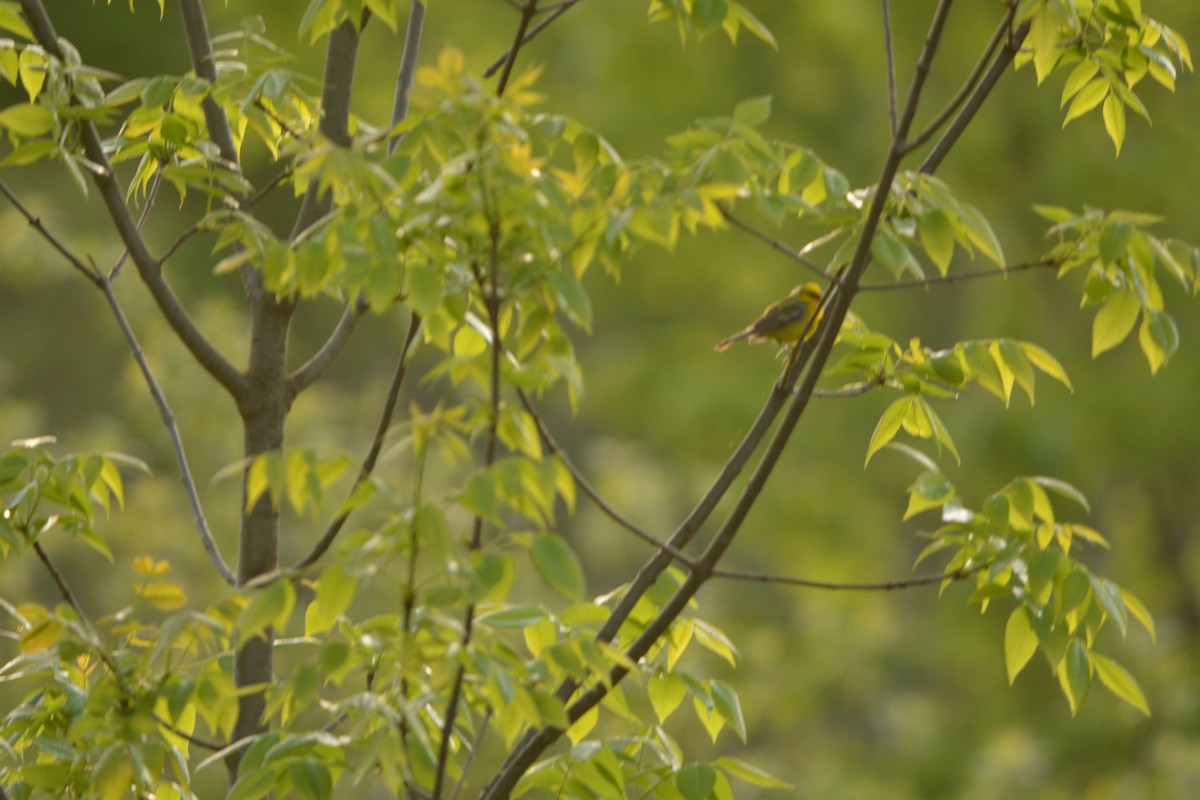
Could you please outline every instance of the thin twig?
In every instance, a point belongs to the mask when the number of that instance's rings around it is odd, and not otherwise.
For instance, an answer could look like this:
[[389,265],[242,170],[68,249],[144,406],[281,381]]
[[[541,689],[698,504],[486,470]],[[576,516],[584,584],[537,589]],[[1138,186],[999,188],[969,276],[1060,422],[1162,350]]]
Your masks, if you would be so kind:
[[[394,128],[407,117],[409,104],[409,92],[414,79],[426,9],[424,0],[412,0],[409,19],[407,25],[404,45],[396,85],[390,126]],[[393,136],[388,143],[388,154],[392,152],[401,139]]]
[[807,246],[798,252],[780,240],[761,231],[742,220],[722,205],[718,205],[718,209],[723,217],[735,227],[745,232],[795,261],[821,278],[827,278],[828,274],[821,266],[804,255],[810,248]]
[[1030,25],[1027,21],[1014,30],[978,86],[950,126],[944,133],[920,166],[918,171],[922,173],[933,174],[961,136],[984,102],[1004,74],[1019,50],[1030,29]]
[[83,275],[102,292],[141,372],[166,428],[180,472],[183,485],[204,547],[224,580],[231,585],[236,582],[232,572],[223,559],[206,520],[173,413],[145,357],[144,352],[113,290],[111,281],[94,268],[87,265],[58,239],[29,209],[25,207],[4,182],[0,180],[0,191],[38,233],[75,269]]
[[962,581],[979,571],[989,566],[990,561],[967,568],[961,568],[937,575],[924,576],[880,582],[836,582],[805,579],[775,574],[738,570],[715,569],[710,572],[711,577],[759,583],[779,584],[797,587],[836,591],[892,591],[918,587],[950,581]]
[[686,554],[667,543],[660,540],[630,520],[604,499],[585,477],[554,438],[547,425],[523,390],[518,389],[517,394],[523,406],[533,419],[541,437],[546,447],[552,455],[556,455],[571,475],[579,489],[607,516],[619,525],[646,543],[668,554],[686,566],[692,566],[692,559]]
[[450,795],[449,800],[457,800],[466,780],[467,774],[477,754],[482,738],[488,727],[492,713],[492,708],[488,707],[480,724],[473,742],[467,753],[459,778]]
[[854,398],[862,396],[886,384],[887,380],[886,373],[880,372],[876,377],[870,380],[844,386],[836,390],[813,390],[812,397],[825,399],[832,398]]
[[208,524],[174,415],[162,389],[154,375],[142,348],[109,282],[104,280],[100,287],[126,340],[132,356],[137,364],[166,429],[179,470],[182,484],[203,546],[223,580],[231,586],[236,585],[237,578],[224,559]]
[[513,44],[510,46],[504,66],[497,85],[496,93],[497,97],[502,97],[506,87],[519,53],[525,42],[525,36],[530,22],[537,13],[538,7],[538,0],[527,0],[521,8],[521,14]]
[[[143,230],[161,185],[162,175],[161,169],[157,169],[148,191],[143,206],[142,213],[137,221],[136,228],[140,234]],[[130,251],[125,247],[113,267],[109,270],[107,279],[110,283],[118,278],[121,268],[127,259]]]
[[28,224],[62,256],[70,266],[98,288],[104,283],[104,277],[95,269],[86,263],[67,248],[56,236],[51,233],[37,216],[21,202],[4,181],[0,180],[0,191],[26,220]]
[[906,143],[906,152],[910,152],[921,146],[930,139],[961,106],[968,98],[989,65],[997,49],[1009,31],[1017,8],[1017,3],[1009,3],[1008,9],[985,48],[984,52],[959,90],[936,117],[927,125],[925,129]]
[[216,742],[192,735],[180,729],[156,713],[152,713],[151,716],[157,723],[165,728],[173,734],[184,739],[193,745],[214,752],[219,751],[227,745],[223,743]]
[[[347,497],[352,497],[359,488],[372,474],[380,454],[398,402],[399,392],[408,367],[410,350],[420,325],[420,319],[414,314],[411,320],[390,382],[386,399],[377,424],[372,444],[360,467],[359,474]],[[347,510],[339,514],[331,523],[321,538],[308,553],[289,568],[286,572],[295,573],[312,565],[328,550],[352,512]]]
[[[870,245],[886,208],[887,190],[894,179],[903,158],[902,144],[910,129],[932,61],[938,49],[952,0],[940,0],[918,59],[907,100],[862,227],[861,238],[839,282],[819,333],[800,350],[805,351],[788,368],[800,381],[800,390],[794,396],[761,458],[725,522],[720,527],[679,588],[625,650],[626,660],[613,666],[604,680],[596,681],[567,707],[567,721],[574,721],[597,705],[628,672],[626,664],[637,663],[661,638],[710,576],[718,561],[728,549],[759,496],[800,419],[830,354],[863,272],[870,261]],[[534,733],[524,736],[482,791],[479,800],[500,800],[509,796],[519,779],[545,750],[563,735],[563,729],[545,724]],[[800,373],[805,356],[808,360],[807,369]]]
[[[527,32],[519,43],[522,48],[581,0],[564,0],[553,9],[547,18],[543,20]],[[484,78],[490,78],[502,67],[508,62],[512,51],[511,48],[496,59],[484,72]]]
[[891,25],[890,0],[882,0],[882,20],[885,43],[885,48],[890,130],[894,138],[898,129],[897,108],[898,101],[895,77],[895,64],[893,46],[893,37]]
[[294,396],[300,393],[318,379],[333,362],[348,342],[355,328],[365,313],[368,307],[365,302],[360,301],[347,306],[334,329],[320,348],[302,365],[288,377],[288,391]]
[[1000,267],[964,273],[952,273],[942,276],[905,280],[892,283],[863,285],[858,288],[862,292],[882,292],[918,288],[957,283],[970,280],[999,277],[1018,272],[1046,268],[1058,268],[1061,264],[1061,260],[1056,258],[1044,258],[1038,260]]

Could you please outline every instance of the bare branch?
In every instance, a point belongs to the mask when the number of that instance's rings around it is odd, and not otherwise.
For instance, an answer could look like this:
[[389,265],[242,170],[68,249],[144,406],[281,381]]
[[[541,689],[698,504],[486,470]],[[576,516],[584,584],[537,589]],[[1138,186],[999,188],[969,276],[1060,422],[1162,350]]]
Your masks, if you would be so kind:
[[4,181],[0,180],[0,192],[17,210],[26,220],[28,224],[62,256],[70,266],[82,275],[91,283],[98,288],[102,286],[105,279],[97,270],[87,264],[67,248],[56,236],[51,233],[36,215],[21,202]]
[[[200,0],[178,0],[180,12],[191,61],[195,74],[213,84],[218,78],[206,17]],[[202,106],[210,139],[216,143],[223,159],[231,169],[240,172],[237,151],[226,114],[209,93],[203,97]]]
[[[581,0],[562,0],[550,13],[548,17],[529,30],[518,44],[522,47],[527,44],[565,13],[577,4]],[[508,62],[512,52],[511,48],[493,62],[484,73],[484,78],[489,78]]]
[[503,95],[520,50],[524,44],[527,30],[530,22],[537,13],[538,9],[538,0],[527,0],[520,9],[521,13],[514,41],[510,47],[497,86],[496,93],[498,98]]
[[317,380],[332,363],[344,347],[368,307],[362,301],[347,306],[333,331],[317,352],[289,376],[289,393],[294,397]]
[[927,142],[961,106],[968,98],[991,61],[997,49],[1010,31],[1012,22],[1017,9],[1017,3],[1009,3],[1008,9],[985,48],[983,53],[959,90],[936,117],[927,125],[925,129],[906,143],[906,152],[910,152]]
[[[95,125],[86,119],[77,123],[86,156],[93,165],[93,178],[118,234],[129,252],[143,282],[147,287],[167,322],[200,365],[234,397],[241,397],[247,390],[247,384],[240,372],[227,361],[199,331],[162,274],[159,263],[150,253],[124,200],[124,192],[116,178]],[[56,32],[40,0],[21,0],[22,11],[41,46],[57,58],[62,58]]]
[[957,116],[919,167],[921,173],[933,174],[953,147],[1011,63],[1029,32],[1030,25],[1027,21],[1014,30],[978,86]]
[[230,585],[236,585],[237,579],[223,557],[208,524],[175,418],[168,402],[151,369],[134,331],[125,316],[108,280],[101,282],[100,287],[121,330],[166,428],[179,471],[182,482],[202,544],[223,580]]
[[892,591],[924,586],[950,581],[961,581],[989,566],[991,562],[985,562],[968,568],[961,568],[940,574],[881,582],[867,582],[861,583],[820,581],[766,573],[738,570],[715,569],[710,572],[711,577],[758,583],[780,584],[801,588],[807,588],[834,591]]
[[1055,258],[1044,258],[1038,260],[1001,267],[964,273],[952,273],[942,276],[907,280],[886,284],[863,285],[857,288],[861,292],[882,292],[918,288],[957,283],[970,280],[1001,277],[1014,273],[1045,268],[1058,268],[1062,262]]
[[215,752],[220,750],[226,746],[225,744],[216,742],[192,735],[177,727],[157,714],[153,713],[150,716],[159,724],[175,735],[184,739],[191,744],[206,750]]
[[692,559],[686,554],[649,533],[626,517],[605,500],[590,483],[553,437],[545,421],[538,413],[524,391],[518,389],[518,395],[523,405],[535,422],[542,440],[551,454],[556,455],[566,468],[579,488],[604,514],[638,538],[672,557],[686,566],[692,566]]
[[[407,117],[409,102],[408,94],[414,79],[426,9],[424,0],[413,0],[407,25],[405,40],[395,91],[391,122],[393,128]],[[389,141],[388,152],[393,151],[400,138],[396,137]]]
[[892,136],[895,136],[898,128],[897,109],[898,102],[895,77],[895,64],[893,48],[893,38],[891,25],[890,0],[882,0],[882,20],[885,43],[885,49],[890,128]]
[[[372,444],[360,468],[358,477],[348,496],[353,496],[363,482],[368,480],[374,469],[383,446],[386,433],[390,426],[398,400],[399,392],[408,367],[410,351],[421,321],[414,314],[412,318],[394,370],[383,409],[378,420]],[[309,567],[322,557],[341,531],[351,512],[347,510],[339,514],[331,523],[321,538],[309,552],[287,570],[286,574],[293,574]],[[263,575],[261,582],[269,582],[277,579],[280,575]]]
[[[811,250],[813,246],[819,246],[812,243],[799,250],[794,249],[779,239],[771,236],[761,231],[742,220],[722,205],[717,206],[723,217],[735,227],[745,232],[801,265],[821,278],[827,278],[828,274],[822,267],[812,260],[807,258],[805,254]],[[816,241],[821,242],[824,237]]]

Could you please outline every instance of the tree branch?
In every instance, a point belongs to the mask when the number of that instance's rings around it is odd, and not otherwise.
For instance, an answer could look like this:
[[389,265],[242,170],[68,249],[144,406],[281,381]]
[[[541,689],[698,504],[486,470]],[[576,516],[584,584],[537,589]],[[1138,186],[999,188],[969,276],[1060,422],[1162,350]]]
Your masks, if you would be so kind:
[[552,455],[556,455],[566,468],[579,488],[604,514],[638,538],[687,566],[692,566],[692,559],[685,553],[660,540],[627,518],[603,498],[571,460],[565,450],[556,442],[543,418],[539,414],[524,391],[518,388],[517,392],[523,406],[533,419],[537,427],[543,442]]
[[[793,397],[771,440],[731,512],[694,565],[685,581],[625,651],[627,660],[612,667],[606,681],[597,681],[567,708],[568,721],[574,721],[596,705],[629,670],[623,665],[639,661],[653,646],[701,588],[733,540],[758,497],[805,409],[830,354],[862,275],[870,260],[870,246],[884,212],[889,189],[903,158],[903,147],[918,106],[927,75],[940,41],[952,0],[940,0],[930,25],[915,71],[903,114],[878,181],[855,252],[837,285],[825,294],[833,298],[815,336],[790,360],[783,381],[799,379],[799,391]],[[546,724],[535,732],[524,736],[484,789],[479,800],[497,800],[508,797],[518,780],[542,753],[565,732],[561,729]]]
[[313,356],[289,376],[289,392],[293,397],[298,395],[306,388],[316,381],[333,362],[349,340],[355,328],[367,309],[366,303],[361,301],[347,306],[330,336]]
[[897,96],[895,76],[895,63],[893,47],[893,37],[891,25],[890,0],[882,0],[881,14],[885,44],[885,49],[890,130],[893,137],[895,136],[898,128],[897,109]]
[[869,582],[861,583],[820,581],[753,571],[714,569],[710,572],[711,577],[758,583],[780,584],[801,588],[808,588],[835,591],[892,591],[918,587],[950,581],[961,581],[990,566],[991,562],[985,562],[966,568],[961,568],[940,574],[881,582]]
[[[565,13],[577,4],[581,0],[563,0],[550,13],[548,17],[529,30],[523,37],[518,44],[522,48]],[[513,52],[511,48],[500,56],[484,71],[483,78],[489,78],[508,62]]]
[[[426,9],[424,0],[412,0],[402,56],[396,84],[391,122],[391,127],[394,128],[408,116],[409,92],[414,79]],[[388,144],[388,153],[392,152],[399,141],[399,137],[392,137]]]
[[[215,84],[218,78],[206,17],[200,0],[178,0],[185,35],[194,72],[211,84]],[[226,114],[209,92],[202,100],[202,106],[210,139],[217,145],[222,157],[231,169],[240,172],[238,155]]]
[[976,86],[1004,37],[1010,30],[1017,7],[1017,3],[1010,3],[1005,14],[985,48],[984,52],[959,90],[936,117],[928,124],[924,130],[906,143],[906,152],[910,152],[927,142],[961,106]]
[[[151,255],[124,201],[124,193],[116,178],[95,125],[89,120],[79,120],[78,125],[85,153],[93,165],[93,179],[99,190],[106,208],[123,243],[128,250],[142,280],[149,290],[165,319],[198,363],[234,397],[242,397],[248,389],[245,379],[208,341],[199,331],[162,275],[160,264]],[[39,44],[48,52],[61,59],[56,32],[40,0],[21,0],[22,10]]]
[[204,547],[224,580],[233,586],[235,578],[222,557],[206,520],[174,416],[162,390],[154,376],[138,340],[112,288],[112,281],[120,264],[120,259],[107,277],[85,263],[72,252],[15,196],[4,182],[0,180],[0,191],[36,231],[77,271],[84,275],[104,296],[139,368],[166,428],[180,470],[182,482]]
[[527,0],[520,8],[520,18],[513,43],[510,47],[497,85],[496,94],[498,98],[503,95],[520,50],[524,44],[527,30],[530,22],[537,13],[538,9],[538,0]]
[[1058,268],[1062,262],[1057,258],[1044,258],[1033,261],[989,269],[963,273],[956,273],[926,278],[905,280],[892,283],[865,285],[859,287],[859,292],[882,292],[918,288],[957,283],[970,280],[999,277],[1014,273],[1044,268]]
[[978,86],[950,126],[945,132],[920,166],[918,172],[933,174],[953,147],[1011,63],[1029,32],[1030,25],[1027,21],[1014,30]]
[[[414,314],[402,345],[370,448],[360,467],[359,474],[347,497],[353,497],[359,488],[372,474],[383,446],[386,433],[390,426],[398,400],[399,392],[408,367],[410,351],[421,321]],[[350,515],[351,509],[338,514],[321,538],[308,553],[286,570],[286,574],[294,574],[310,566],[320,559],[333,543]],[[281,575],[262,576],[272,581]]]
[[806,257],[806,253],[825,241],[825,236],[820,237],[799,250],[795,250],[779,239],[759,230],[736,216],[723,205],[718,205],[718,209],[723,217],[735,227],[750,235],[803,266],[815,275],[822,278],[827,278],[828,274],[821,266]]

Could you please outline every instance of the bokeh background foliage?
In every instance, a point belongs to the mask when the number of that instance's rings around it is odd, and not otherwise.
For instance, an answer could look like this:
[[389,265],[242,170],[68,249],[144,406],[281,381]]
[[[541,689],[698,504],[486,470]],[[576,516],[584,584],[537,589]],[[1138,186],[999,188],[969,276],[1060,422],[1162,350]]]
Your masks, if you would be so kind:
[[[878,798],[1174,798],[1200,795],[1200,468],[1198,316],[1178,289],[1165,286],[1183,344],[1177,358],[1152,377],[1133,340],[1092,361],[1090,312],[1080,312],[1076,288],[1034,272],[892,295],[865,295],[856,309],[897,339],[947,346],[959,339],[1011,336],[1052,348],[1075,389],[1040,381],[1036,408],[1017,395],[1007,410],[981,392],[944,407],[963,464],[943,466],[965,497],[983,497],[1017,474],[1055,474],[1080,488],[1092,501],[1089,523],[1109,536],[1114,548],[1090,552],[1089,563],[1139,593],[1158,619],[1157,643],[1135,626],[1124,641],[1110,634],[1109,650],[1139,678],[1153,713],[1149,718],[1099,692],[1072,719],[1051,676],[1036,668],[1008,687],[1002,653],[1004,613],[980,616],[961,586],[863,594],[717,582],[701,595],[706,614],[733,635],[742,657],[736,670],[715,656],[695,669],[738,686],[750,735],[745,747],[726,735],[715,744],[680,719],[668,726],[698,757],[738,754],[796,783],[792,790],[763,790],[763,797]],[[589,272],[593,334],[575,338],[587,382],[577,411],[562,393],[546,400],[559,440],[613,503],[651,530],[669,530],[705,487],[768,391],[779,366],[768,347],[714,354],[710,346],[800,279],[796,265],[745,237],[701,232],[673,249],[644,248],[616,279]],[[523,54],[545,67],[537,86],[560,111],[602,132],[628,157],[659,153],[664,139],[699,118],[725,115],[746,97],[773,97],[765,134],[802,141],[859,186],[875,178],[889,137],[877,2],[756,4],[754,10],[775,35],[778,51],[746,35],[734,48],[719,33],[681,44],[672,25],[644,25],[642,0],[581,4]],[[66,541],[51,547],[86,606],[112,612],[124,606],[138,555],[166,560],[190,597],[216,593],[185,514],[167,441],[117,331],[96,296],[7,207],[0,215],[0,441],[53,432],[64,450],[117,449],[146,461],[151,475],[127,474],[126,510],[102,525],[114,562]],[[1061,128],[1060,75],[1035,92],[1028,67],[1008,76],[940,175],[989,217],[1013,262],[1035,257],[1046,247],[1031,203],[1135,209],[1165,217],[1155,233],[1196,240],[1200,91],[1186,74],[1174,94],[1152,88],[1142,94],[1155,126],[1132,117],[1119,159],[1097,114]],[[838,581],[885,580],[907,576],[922,545],[920,519],[901,524],[912,463],[886,450],[862,468],[870,434],[888,398],[816,401],[731,556],[733,566]],[[239,433],[226,423],[230,404],[175,344],[138,285],[126,280],[118,290],[171,397],[217,532],[237,529],[238,482],[212,479],[239,456]],[[300,400],[288,433],[304,446],[351,455],[363,451],[392,360],[369,343],[403,336],[400,321],[370,317],[326,381]],[[134,14],[121,4],[77,4],[53,11],[61,34],[79,46],[87,62],[124,74],[188,71],[174,7],[139,3]],[[84,200],[61,169],[38,164],[9,179],[47,225],[105,264],[119,252],[94,193]],[[423,52],[428,63],[448,44],[464,53],[466,73],[478,75],[508,45],[512,9],[498,1],[431,8]],[[170,276],[202,325],[234,359],[245,332],[236,279],[213,283],[206,246],[196,242]],[[641,562],[647,551],[584,503],[562,530],[588,565],[588,589],[600,592]],[[265,0],[211,7],[213,31],[233,31],[248,14],[296,54],[300,71],[319,76],[322,51],[295,35],[295,10]],[[45,574],[29,559],[0,567],[4,594],[58,602]],[[912,65],[931,3],[896,3],[897,63]],[[355,113],[385,120],[391,101],[391,74],[355,86]],[[1184,0],[1159,0],[1152,12],[1195,41],[1200,39],[1200,7]],[[971,57],[990,31],[963,13],[946,44],[946,61]],[[297,350],[312,349],[340,311],[332,304],[306,312],[294,329]],[[398,40],[375,25],[364,38],[362,64],[396,62]],[[259,210],[264,221],[285,224],[296,202],[281,196]],[[405,401],[436,403],[437,386],[411,384]],[[935,73],[930,94],[944,99],[957,87],[949,73]],[[166,223],[147,234],[159,250],[171,242]],[[244,153],[247,174],[264,169],[262,154]],[[284,541],[285,558],[303,553],[306,543]],[[181,216],[204,203],[194,195],[180,205]]]

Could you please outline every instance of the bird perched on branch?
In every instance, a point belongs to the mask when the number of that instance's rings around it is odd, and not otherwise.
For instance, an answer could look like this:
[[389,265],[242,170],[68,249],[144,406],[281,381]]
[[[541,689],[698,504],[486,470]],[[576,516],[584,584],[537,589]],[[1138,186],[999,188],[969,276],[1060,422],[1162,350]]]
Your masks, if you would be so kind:
[[820,307],[822,292],[820,286],[814,282],[809,282],[794,288],[787,297],[771,305],[749,326],[718,343],[715,348],[720,353],[739,340],[748,338],[751,343],[773,341],[781,345],[786,345],[810,338],[816,330],[823,312]]

